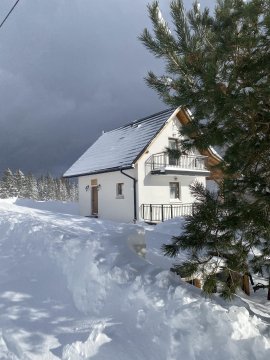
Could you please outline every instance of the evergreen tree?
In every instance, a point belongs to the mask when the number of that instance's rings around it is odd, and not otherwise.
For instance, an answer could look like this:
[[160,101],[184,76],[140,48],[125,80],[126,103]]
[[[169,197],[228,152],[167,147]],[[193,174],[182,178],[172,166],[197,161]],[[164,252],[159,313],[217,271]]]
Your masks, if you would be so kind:
[[37,181],[38,193],[38,200],[42,201],[45,200],[45,178],[43,175],[39,177]]
[[14,174],[14,182],[17,192],[17,196],[20,198],[25,198],[27,197],[26,193],[26,189],[27,183],[26,179],[22,171],[21,170],[17,170]]
[[65,201],[67,201],[70,197],[69,185],[68,181],[64,178],[60,178],[62,179],[59,179],[59,196],[60,200]]
[[5,195],[5,189],[2,179],[0,179],[0,199],[7,197]]
[[17,188],[14,176],[12,172],[9,168],[5,170],[3,174],[1,184],[2,194],[3,198],[5,198],[17,196],[18,193]]
[[77,183],[73,182],[69,183],[70,185],[70,201],[77,202],[78,200],[78,187]]
[[[170,3],[173,26],[173,32],[164,20],[156,2],[149,6],[149,15],[153,25],[153,36],[146,28],[140,38],[146,47],[158,58],[164,59],[166,64],[165,75],[159,76],[149,71],[147,84],[156,91],[166,104],[186,107],[192,111],[192,121],[181,128],[181,134],[186,136],[181,145],[183,149],[189,150],[193,147],[204,150],[211,146],[218,146],[224,149],[224,160],[220,166],[224,174],[224,181],[217,197],[198,186],[193,187],[192,191],[198,202],[193,216],[187,219],[184,235],[174,239],[172,244],[164,247],[165,253],[174,257],[182,248],[190,251],[189,261],[176,267],[177,271],[189,276],[199,270],[205,271],[204,291],[211,293],[217,288],[217,278],[216,273],[223,269],[227,276],[222,282],[224,296],[230,298],[240,283],[231,275],[235,273],[246,274],[251,268],[269,278],[270,256],[270,172],[269,168],[270,150],[270,88],[269,84],[270,64],[270,2],[266,0],[218,0],[212,16],[207,8],[200,12],[199,2],[195,2],[192,9],[187,13],[181,0],[175,0]],[[213,266],[213,259],[218,260],[219,266]]]
[[25,198],[33,199],[34,200],[39,200],[39,196],[38,189],[37,180],[32,173],[29,173],[26,178],[26,185],[25,194]]
[[52,200],[56,198],[56,190],[54,180],[50,174],[48,174],[45,176],[42,175],[38,180],[39,199],[47,201],[48,200]]
[[37,179],[32,173],[27,174],[29,175],[24,175],[22,171],[18,170],[13,174],[11,170],[7,169],[0,180],[0,198],[6,198],[14,196],[19,196],[17,197],[38,200],[49,200],[72,201],[78,201],[78,188],[76,183],[63,178],[54,178],[50,175],[42,176]]
[[2,177],[0,179],[0,198],[7,198],[7,196],[8,198],[7,191],[4,181],[3,176],[4,178],[4,174],[2,174]]

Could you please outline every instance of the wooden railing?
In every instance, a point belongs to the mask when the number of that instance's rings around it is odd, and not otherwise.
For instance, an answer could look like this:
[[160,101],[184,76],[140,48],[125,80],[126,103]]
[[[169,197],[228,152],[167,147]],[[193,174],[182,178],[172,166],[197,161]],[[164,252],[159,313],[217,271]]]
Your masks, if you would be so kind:
[[207,156],[197,155],[182,155],[178,158],[174,158],[165,152],[161,153],[153,154],[146,161],[146,166],[150,166],[151,171],[163,170],[164,169],[170,167],[188,170],[206,170],[206,164]]
[[151,222],[163,222],[163,221],[177,217],[192,215],[194,208],[194,204],[192,203],[189,203],[185,204],[142,204],[140,208],[140,213],[141,217],[144,221]]

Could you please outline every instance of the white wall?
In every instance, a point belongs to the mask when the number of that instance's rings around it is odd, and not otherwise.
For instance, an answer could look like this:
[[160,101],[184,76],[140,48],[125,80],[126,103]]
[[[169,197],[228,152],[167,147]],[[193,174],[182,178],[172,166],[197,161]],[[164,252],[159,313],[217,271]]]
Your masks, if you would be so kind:
[[[195,201],[190,192],[189,186],[195,181],[199,181],[205,185],[206,181],[204,176],[172,175],[153,175],[145,172],[145,162],[151,155],[162,152],[169,146],[169,138],[179,139],[179,131],[181,124],[177,118],[172,118],[165,126],[149,146],[145,153],[141,157],[136,164],[138,169],[138,204],[139,208],[143,204],[172,204],[191,203]],[[181,195],[179,200],[174,199],[170,199],[170,195],[169,182],[179,182]]]
[[[190,203],[194,202],[194,198],[192,196],[190,192],[189,186],[196,181],[198,181],[205,184],[205,177],[192,176],[182,175],[148,175],[145,179],[143,188],[142,188],[140,193],[139,200],[143,203],[150,204],[148,203],[157,204],[184,203]],[[170,192],[169,183],[172,182],[179,182],[180,192],[180,200],[170,199]]]
[[[96,179],[98,184],[100,185],[100,189],[98,192],[98,216],[103,219],[126,222],[133,222],[134,217],[133,186],[133,180],[120,173],[120,171],[87,176],[79,177],[79,192],[80,214],[84,216],[91,216],[91,180]],[[117,198],[116,193],[116,183],[123,183],[123,198]],[[135,169],[125,170],[123,171],[134,177],[135,175]],[[85,192],[85,187],[89,185],[89,190]]]
[[[145,161],[153,154],[163,152],[168,145],[168,138],[179,138],[179,129],[181,125],[177,118],[172,118],[163,129],[156,137],[145,152],[137,162],[134,169],[124,171],[130,175],[138,179],[137,184],[137,215],[139,220],[139,211],[141,204],[148,204],[193,203],[194,199],[191,194],[189,189],[189,185],[196,180],[206,185],[206,181],[205,176],[175,175],[158,175],[146,174],[145,169]],[[124,175],[119,171],[108,173],[79,177],[79,193],[80,213],[84,216],[91,216],[91,180],[96,179],[101,188],[98,193],[98,198],[99,218],[125,222],[132,222],[134,217],[133,186],[133,181]],[[179,182],[181,196],[179,200],[174,199],[170,199],[170,195],[169,182]],[[116,198],[116,183],[124,183],[124,198],[120,199]],[[86,186],[89,186],[89,190],[85,191]]]

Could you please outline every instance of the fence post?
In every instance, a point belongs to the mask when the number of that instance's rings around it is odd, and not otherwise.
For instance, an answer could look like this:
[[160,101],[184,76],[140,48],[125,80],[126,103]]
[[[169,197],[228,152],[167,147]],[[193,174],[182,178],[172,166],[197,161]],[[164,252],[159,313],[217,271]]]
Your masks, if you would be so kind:
[[162,203],[161,208],[161,215],[162,223],[164,220],[164,213],[163,212],[164,208]]
[[145,208],[144,210],[144,204],[142,204],[142,217],[144,220],[145,210],[144,212]]
[[171,211],[171,220],[173,217],[173,208],[171,203],[170,207]]
[[152,204],[150,204],[150,221],[152,221]]

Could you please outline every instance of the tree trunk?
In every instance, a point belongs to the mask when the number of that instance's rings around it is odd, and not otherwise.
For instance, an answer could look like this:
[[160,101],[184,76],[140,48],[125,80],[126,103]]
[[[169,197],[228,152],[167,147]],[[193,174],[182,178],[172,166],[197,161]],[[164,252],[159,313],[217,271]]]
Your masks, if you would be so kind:
[[250,289],[249,282],[249,278],[248,274],[244,274],[242,277],[242,289],[249,297],[250,295]]

